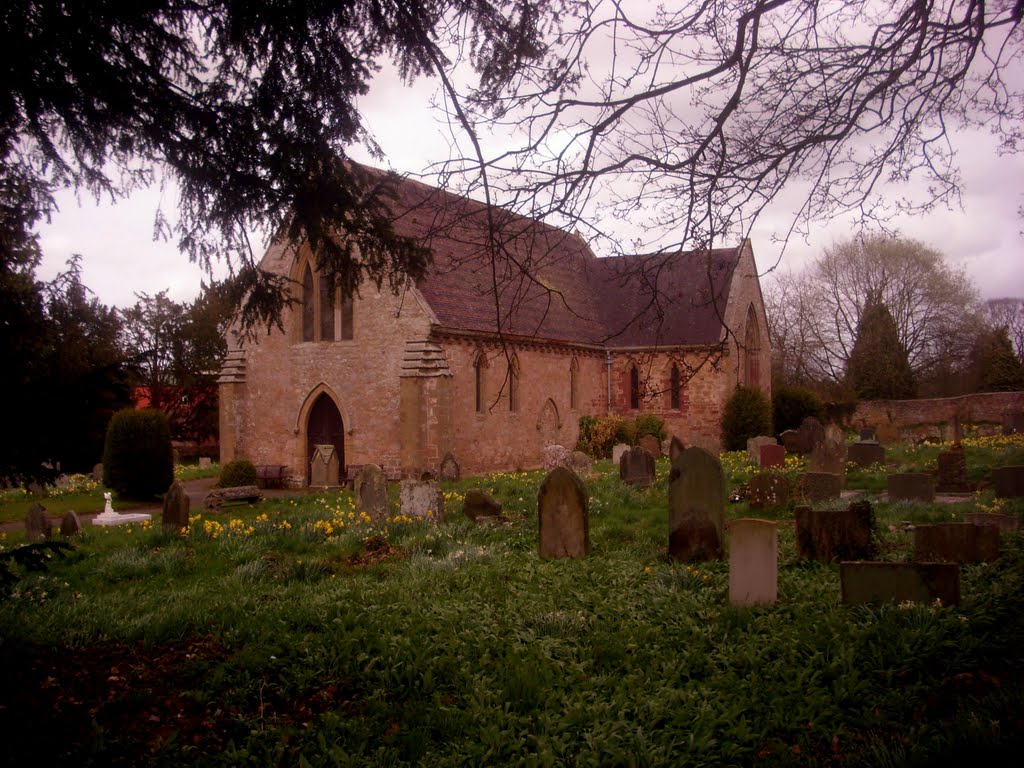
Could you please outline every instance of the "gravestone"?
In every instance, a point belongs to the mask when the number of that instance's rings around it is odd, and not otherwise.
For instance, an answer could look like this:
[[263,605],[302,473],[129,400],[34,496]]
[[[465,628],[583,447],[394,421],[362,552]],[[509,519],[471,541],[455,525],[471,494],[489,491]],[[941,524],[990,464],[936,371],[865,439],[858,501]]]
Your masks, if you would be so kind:
[[147,513],[118,513],[114,511],[112,503],[112,492],[106,492],[103,494],[105,502],[104,511],[100,514],[95,516],[91,521],[93,525],[98,526],[106,527],[138,522],[145,522],[151,520],[151,514]]
[[541,558],[580,558],[590,553],[588,497],[584,484],[572,471],[564,467],[557,467],[549,473],[540,486],[538,496],[539,550]]
[[832,500],[840,498],[842,485],[841,477],[836,473],[808,472],[800,475],[798,481],[798,488],[797,495],[812,503]]
[[647,450],[641,447],[633,447],[622,454],[619,465],[620,475],[620,481],[628,485],[649,487],[653,482],[655,477],[655,459]]
[[103,480],[103,463],[96,463],[93,468],[91,475],[94,482],[101,484]]
[[188,528],[189,524],[190,498],[182,482],[175,479],[164,496],[162,514],[162,526],[167,533],[176,533]]
[[212,466],[212,459],[209,457],[199,457],[198,462],[198,469],[203,470],[210,469]]
[[859,441],[863,443],[870,443],[877,442],[876,433],[873,427],[863,427],[859,433]]
[[355,503],[357,512],[366,512],[373,520],[379,520],[388,516],[389,512],[389,506],[386,477],[383,471],[378,465],[368,464],[363,466],[357,474],[354,483]]
[[460,481],[461,473],[460,467],[454,455],[449,451],[444,457],[440,465],[439,476],[441,481],[450,482]]
[[669,482],[669,554],[672,559],[682,561],[721,559],[723,555],[723,535],[726,494],[724,474],[717,458],[699,447],[689,447],[672,464]]
[[64,516],[61,521],[60,534],[63,539],[69,539],[81,533],[81,522],[77,514],[73,510],[69,510]]
[[959,447],[963,439],[963,429],[961,415],[957,413],[953,415],[952,426],[952,439],[956,447]]
[[592,464],[590,457],[586,454],[580,451],[572,451],[566,458],[565,466],[583,479],[591,474]]
[[546,445],[542,450],[542,463],[545,470],[549,471],[559,466],[565,466],[570,452],[566,447],[556,444]]
[[778,551],[777,522],[767,520],[742,518],[731,521],[729,529],[729,597],[731,605],[744,607],[762,604],[773,604],[777,601]]
[[612,460],[615,465],[618,466],[620,462],[621,456],[625,454],[630,448],[629,444],[619,443],[614,446],[612,450]]
[[834,560],[857,560],[873,558],[875,554],[875,546],[873,538],[873,512],[870,503],[865,501],[852,504],[845,510],[814,510],[809,507],[797,507],[794,512],[796,529],[797,555],[802,558],[828,563]]
[[662,455],[660,441],[655,437],[651,435],[645,435],[638,440],[638,445],[646,450],[656,459]]
[[52,534],[52,524],[46,512],[46,508],[40,504],[33,504],[26,513],[25,522],[26,539],[31,543],[42,541],[49,538]]
[[678,437],[673,436],[670,441],[668,452],[670,462],[674,462],[677,457],[685,450],[685,445]]
[[930,474],[922,473],[900,473],[887,476],[887,492],[889,501],[913,501],[932,502],[934,498],[934,479]]
[[212,511],[220,510],[225,503],[242,503],[253,504],[264,500],[260,487],[253,485],[247,486],[236,486],[224,488],[215,488],[210,490],[203,499],[203,508]]
[[748,484],[748,504],[753,509],[776,508],[786,506],[789,502],[790,493],[789,480],[783,475],[772,473],[761,473],[752,477]]
[[782,431],[779,436],[779,442],[785,448],[788,453],[795,454],[800,454],[801,450],[800,435],[798,431],[793,429]]
[[993,469],[991,474],[996,497],[1001,498],[1015,498],[1024,497],[1024,466],[1018,465],[1012,465]]
[[799,452],[803,454],[810,454],[825,437],[825,430],[821,423],[816,417],[808,416],[801,423],[798,433]]
[[849,448],[848,455],[848,460],[853,463],[862,468],[866,468],[876,464],[881,465],[885,465],[886,455],[885,448],[877,442],[872,441],[870,442],[861,441],[853,443]]
[[777,445],[777,439],[767,436],[757,436],[748,438],[746,445],[748,461],[753,464],[758,465],[760,461],[761,450],[761,446],[773,445]]
[[1008,410],[1004,412],[1002,420],[1002,434],[1007,435],[1024,433],[1024,411],[1020,410]]
[[969,493],[972,489],[967,480],[965,451],[962,445],[958,444],[949,450],[940,452],[937,457],[937,478],[935,490],[940,493]]
[[969,523],[941,523],[916,526],[914,530],[914,560],[921,562],[936,562],[940,561],[961,563],[980,562],[993,562],[999,558],[999,528],[992,526],[982,526]]
[[463,513],[474,522],[482,522],[485,518],[494,519],[502,517],[503,505],[489,494],[478,488],[467,489],[463,502]]
[[1013,532],[1019,530],[1020,522],[1016,516],[999,513],[980,513],[976,512],[966,514],[964,518],[966,523],[996,527],[1001,532]]
[[432,480],[406,480],[401,482],[400,489],[400,506],[401,514],[408,517],[430,519],[441,522],[444,518],[444,494],[436,482]]
[[811,452],[810,468],[812,472],[832,473],[839,476],[841,485],[844,481],[847,458],[847,450],[843,433],[837,426],[830,424],[825,431],[823,437],[815,446]]
[[932,605],[938,599],[944,605],[958,605],[960,601],[960,565],[952,563],[841,562],[840,570],[842,603],[847,604],[875,603],[893,601],[901,603],[908,601]]
[[319,488],[336,487],[339,482],[339,458],[335,447],[330,444],[316,444],[314,448],[311,464],[311,473],[310,486]]
[[776,444],[762,445],[760,448],[759,465],[762,469],[776,467],[784,467],[787,451],[784,446]]

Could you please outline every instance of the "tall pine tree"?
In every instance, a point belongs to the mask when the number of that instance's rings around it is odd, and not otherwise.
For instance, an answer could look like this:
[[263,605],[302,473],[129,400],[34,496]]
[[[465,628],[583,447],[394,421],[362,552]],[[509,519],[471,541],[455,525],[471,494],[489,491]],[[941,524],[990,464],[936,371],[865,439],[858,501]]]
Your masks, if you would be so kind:
[[845,374],[845,384],[861,399],[904,399],[914,397],[916,393],[914,378],[908,359],[908,353],[899,340],[897,326],[889,310],[878,296],[870,296],[866,304],[857,331],[857,337],[849,358]]

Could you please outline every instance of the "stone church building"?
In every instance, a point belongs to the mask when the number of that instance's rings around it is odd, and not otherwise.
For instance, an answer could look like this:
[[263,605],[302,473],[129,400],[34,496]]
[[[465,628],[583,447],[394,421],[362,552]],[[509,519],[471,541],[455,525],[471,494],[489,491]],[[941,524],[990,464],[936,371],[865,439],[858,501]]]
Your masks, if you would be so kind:
[[770,353],[764,308],[751,243],[711,251],[600,258],[576,235],[409,180],[401,180],[394,205],[396,232],[417,237],[431,248],[434,260],[426,277],[396,293],[366,282],[351,300],[328,290],[308,249],[271,245],[261,266],[291,279],[296,302],[284,311],[283,328],[231,350],[219,380],[221,463],[243,457],[258,465],[279,465],[294,484],[309,482],[314,445],[334,445],[340,483],[368,462],[380,465],[392,479],[436,470],[449,451],[467,474],[539,467],[544,445],[575,446],[580,416],[656,414],[683,442],[718,449],[723,405],[738,384],[756,387],[769,394]]

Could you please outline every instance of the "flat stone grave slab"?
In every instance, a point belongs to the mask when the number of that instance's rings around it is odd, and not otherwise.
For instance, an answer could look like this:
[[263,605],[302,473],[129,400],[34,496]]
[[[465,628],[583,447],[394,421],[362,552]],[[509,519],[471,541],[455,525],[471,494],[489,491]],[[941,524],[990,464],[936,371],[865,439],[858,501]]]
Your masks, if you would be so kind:
[[960,565],[953,563],[841,562],[840,569],[842,603],[847,604],[876,603],[893,601],[931,604],[938,600],[944,605],[958,605],[960,601]]
[[731,605],[744,607],[762,604],[773,604],[777,601],[778,551],[777,522],[750,518],[732,520],[729,526],[729,597]]
[[263,500],[262,491],[256,485],[214,489],[208,492],[204,500],[203,506],[209,510],[215,510],[230,502],[242,502],[253,503]]
[[887,493],[889,501],[912,501],[933,502],[935,497],[934,480],[930,474],[922,473],[899,473],[887,475]]
[[766,444],[759,447],[759,465],[762,469],[776,467],[784,467],[787,450],[784,445],[774,444]]
[[789,480],[783,475],[768,472],[758,474],[752,477],[748,484],[748,503],[751,508],[757,509],[785,507],[789,502],[790,496],[790,489]]
[[669,482],[669,556],[674,560],[687,562],[720,559],[724,556],[723,539],[726,493],[724,474],[717,458],[699,447],[689,447],[672,464]]
[[881,465],[885,465],[886,455],[885,447],[876,442],[862,442],[854,442],[849,448],[848,453],[848,460],[859,467],[866,468],[876,464]]
[[539,555],[545,558],[581,558],[590,553],[588,494],[583,483],[577,475],[565,467],[557,467],[546,476],[538,490]]
[[998,527],[976,525],[969,523],[940,523],[936,524],[917,525],[914,530],[914,560],[921,562],[953,562],[960,563],[983,562],[993,562],[999,558],[999,540],[1000,532]]
[[842,491],[842,481],[838,474],[824,472],[807,472],[799,476],[797,495],[812,503],[839,499]]
[[121,525],[132,523],[138,523],[151,520],[152,515],[148,513],[112,513],[104,512],[91,519],[92,524],[103,527]]
[[796,533],[797,555],[802,558],[828,563],[834,560],[855,560],[868,559],[875,556],[875,546],[873,538],[873,512],[869,502],[855,502],[847,510],[814,510],[809,507],[797,507],[794,512]]
[[1016,516],[999,513],[977,513],[969,513],[965,515],[965,522],[975,525],[995,526],[1000,532],[1013,532],[1018,530],[1020,526],[1020,520]]
[[996,496],[1000,498],[1013,498],[1024,497],[1024,465],[1012,465],[993,469],[991,474]]

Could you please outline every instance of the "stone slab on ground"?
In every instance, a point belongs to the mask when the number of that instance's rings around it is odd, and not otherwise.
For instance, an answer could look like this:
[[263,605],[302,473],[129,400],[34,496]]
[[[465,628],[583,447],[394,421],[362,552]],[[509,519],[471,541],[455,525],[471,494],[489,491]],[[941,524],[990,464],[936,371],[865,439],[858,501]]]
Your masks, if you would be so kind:
[[1016,516],[999,513],[969,513],[965,515],[965,522],[977,525],[994,526],[1001,532],[1013,532],[1019,530],[1020,524],[1020,520]]
[[842,491],[842,479],[838,474],[825,472],[806,472],[799,476],[797,488],[797,495],[812,503],[839,499]]
[[91,521],[93,525],[105,527],[150,521],[152,519],[152,515],[148,513],[114,513],[105,512],[94,517]]
[[998,527],[977,525],[966,523],[945,523],[917,525],[914,530],[914,560],[921,562],[953,562],[960,563],[983,562],[993,562],[999,558],[999,540],[1000,532]]
[[225,503],[234,502],[254,503],[263,500],[263,495],[260,489],[254,485],[212,489],[206,496],[203,503],[204,508],[211,510],[220,509]]
[[843,604],[878,603],[892,601],[930,604],[938,600],[944,605],[958,605],[960,601],[960,565],[953,563],[901,563],[860,561],[840,563],[841,595]]
[[933,502],[935,496],[934,479],[930,474],[922,473],[898,473],[887,476],[887,493],[889,501],[912,501]]
[[876,556],[873,535],[873,512],[869,502],[857,502],[845,510],[814,510],[809,507],[797,507],[794,512],[796,532],[797,553],[799,557],[828,563],[834,560],[863,560]]

